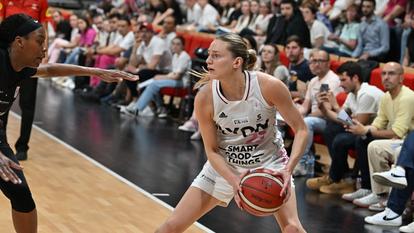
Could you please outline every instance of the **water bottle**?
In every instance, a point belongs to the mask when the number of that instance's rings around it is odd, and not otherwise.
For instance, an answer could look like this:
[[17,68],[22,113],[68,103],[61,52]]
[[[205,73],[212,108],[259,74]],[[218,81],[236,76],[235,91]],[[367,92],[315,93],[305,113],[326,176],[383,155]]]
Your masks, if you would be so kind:
[[314,175],[314,170],[315,158],[313,154],[312,153],[308,153],[306,160],[305,169],[306,167],[306,173],[308,177],[313,177]]

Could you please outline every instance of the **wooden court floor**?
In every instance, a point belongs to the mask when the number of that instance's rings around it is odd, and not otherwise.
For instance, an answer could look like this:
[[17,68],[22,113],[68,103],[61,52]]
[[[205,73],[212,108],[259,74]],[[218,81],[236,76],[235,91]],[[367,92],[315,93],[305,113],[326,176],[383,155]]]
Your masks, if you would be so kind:
[[[107,233],[140,233],[153,232],[171,213],[170,209],[158,203],[84,158],[72,150],[34,128],[32,134],[30,145],[30,159],[22,164],[37,205],[39,222],[39,232],[44,233]],[[14,232],[11,219],[9,202],[4,196],[0,194],[0,233]],[[8,131],[9,142],[15,142],[19,125],[18,118],[10,116]],[[194,225],[186,232],[206,232]]]

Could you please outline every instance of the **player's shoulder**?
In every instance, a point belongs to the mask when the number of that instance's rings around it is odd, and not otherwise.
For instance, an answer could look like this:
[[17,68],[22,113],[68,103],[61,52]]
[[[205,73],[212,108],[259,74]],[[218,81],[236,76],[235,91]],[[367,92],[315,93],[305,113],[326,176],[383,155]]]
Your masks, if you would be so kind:
[[261,89],[271,89],[275,90],[275,88],[280,88],[285,86],[285,85],[282,81],[275,77],[271,75],[259,71],[255,71],[257,76],[258,82]]
[[207,83],[200,87],[198,92],[196,96],[196,99],[200,99],[198,100],[206,103],[206,101],[211,100],[212,96],[212,80],[211,80],[207,82]]

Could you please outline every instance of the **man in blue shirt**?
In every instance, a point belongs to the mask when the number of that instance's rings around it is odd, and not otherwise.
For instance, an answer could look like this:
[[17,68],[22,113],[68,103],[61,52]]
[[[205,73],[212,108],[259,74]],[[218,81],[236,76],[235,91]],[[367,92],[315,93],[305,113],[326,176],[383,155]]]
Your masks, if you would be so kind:
[[375,5],[376,5],[375,0],[363,0],[361,4],[361,10],[364,17],[362,22],[361,22],[357,46],[352,55],[354,57],[364,60],[375,60],[380,62],[384,62],[387,54],[389,50],[389,30],[388,26],[385,21],[378,17],[374,15]]

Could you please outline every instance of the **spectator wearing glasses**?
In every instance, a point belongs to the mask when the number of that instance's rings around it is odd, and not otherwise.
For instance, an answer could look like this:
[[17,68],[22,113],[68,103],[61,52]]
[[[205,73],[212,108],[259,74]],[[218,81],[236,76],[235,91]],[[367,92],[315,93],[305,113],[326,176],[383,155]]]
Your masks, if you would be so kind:
[[[330,69],[329,58],[329,54],[322,50],[315,49],[311,51],[309,62],[311,71],[315,76],[309,83],[303,104],[298,106],[300,113],[305,117],[304,119],[308,129],[308,136],[307,143],[304,154],[302,156],[300,162],[296,166],[293,173],[294,176],[300,176],[307,175],[307,173],[312,173],[313,168],[306,172],[307,164],[311,167],[313,166],[314,156],[311,151],[311,147],[313,143],[313,139],[314,133],[322,133],[326,128],[326,121],[321,111],[318,106],[318,94],[323,91],[331,90],[335,97],[341,90],[339,77]],[[328,85],[329,89],[323,89],[320,87]]]
[[354,125],[348,127],[347,131],[359,136],[356,142],[356,149],[358,157],[358,166],[361,172],[361,188],[354,192],[342,195],[344,199],[352,202],[356,205],[362,207],[373,207],[378,204],[388,195],[388,188],[380,185],[372,180],[371,173],[385,171],[390,169],[389,163],[395,163],[402,140],[406,136],[408,132],[414,129],[414,112],[412,107],[414,104],[414,92],[407,87],[402,85],[403,79],[403,69],[400,64],[393,62],[387,62],[382,69],[382,82],[385,89],[387,91],[380,101],[379,110],[377,116],[371,125],[364,126],[358,121],[354,119]]

